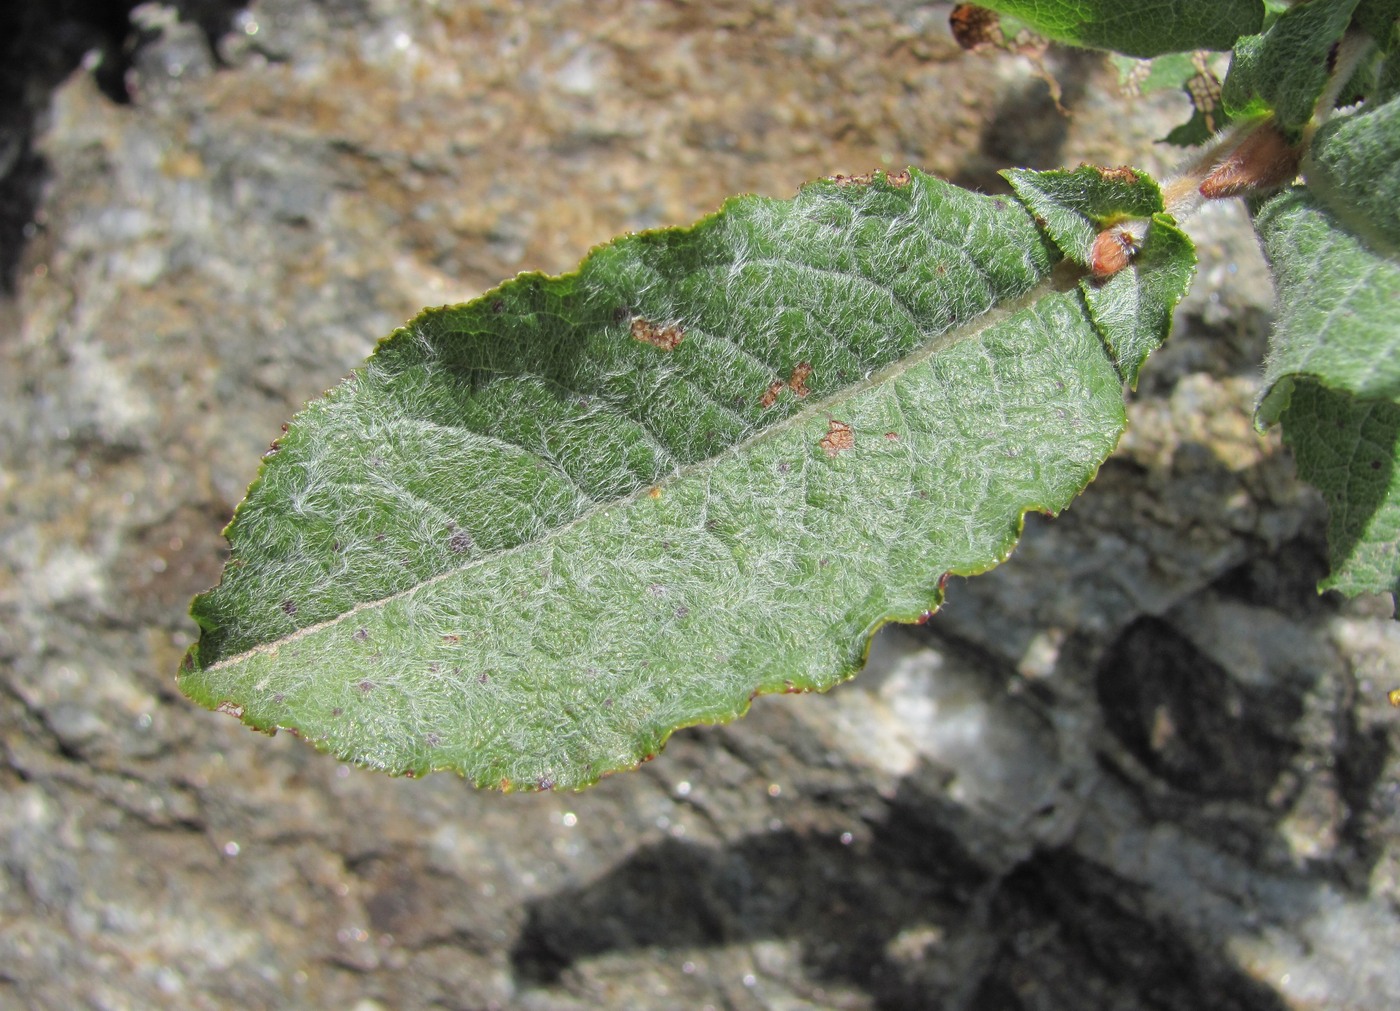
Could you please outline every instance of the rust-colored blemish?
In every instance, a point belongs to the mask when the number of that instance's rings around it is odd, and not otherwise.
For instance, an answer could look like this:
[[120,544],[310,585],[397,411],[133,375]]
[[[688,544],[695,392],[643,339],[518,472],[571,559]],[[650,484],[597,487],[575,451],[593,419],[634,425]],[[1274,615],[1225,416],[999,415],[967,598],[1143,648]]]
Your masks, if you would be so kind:
[[778,397],[786,385],[780,381],[773,381],[761,396],[759,400],[760,405],[765,409],[771,407],[777,401]]
[[1000,44],[1001,34],[998,14],[991,10],[972,4],[958,4],[949,15],[949,24],[953,37],[960,47],[967,51],[973,51],[984,46]]
[[663,489],[659,486],[652,486],[648,491],[649,497],[654,500],[659,500],[663,494]]
[[808,362],[801,362],[793,368],[787,384],[797,398],[806,397],[810,391],[806,384],[813,372],[813,366]]
[[443,642],[447,644],[456,644],[460,642],[461,637],[456,634],[446,634],[441,637]]
[[900,437],[898,433],[894,431],[889,431],[884,434],[885,439],[889,441],[899,441]]
[[836,174],[826,178],[839,186],[867,186],[882,180],[893,187],[898,188],[908,185],[912,178],[908,169],[893,173],[878,169],[854,175]]
[[684,330],[677,324],[660,324],[638,317],[631,320],[630,333],[633,338],[663,351],[674,351],[684,339]]
[[842,452],[852,449],[855,444],[854,433],[849,423],[834,419],[829,419],[828,430],[818,443],[829,458],[834,458]]
[[1131,185],[1138,183],[1139,175],[1135,170],[1127,166],[1120,166],[1116,168],[1095,167],[1101,178],[1108,182],[1119,182]]

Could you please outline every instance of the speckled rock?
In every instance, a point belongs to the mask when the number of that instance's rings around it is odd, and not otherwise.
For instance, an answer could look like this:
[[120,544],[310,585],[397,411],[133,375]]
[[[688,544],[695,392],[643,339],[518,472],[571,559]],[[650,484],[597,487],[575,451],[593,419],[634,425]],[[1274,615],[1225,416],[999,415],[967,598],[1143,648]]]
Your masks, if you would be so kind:
[[1061,518],[1029,517],[1027,537],[1007,566],[950,587],[947,607],[923,628],[882,632],[865,675],[827,697],[760,699],[744,722],[681,732],[656,761],[580,795],[476,793],[451,776],[397,782],[339,765],[286,736],[266,739],[183,701],[172,676],[192,633],[187,600],[218,578],[224,524],[279,424],[421,306],[467,298],[521,269],[568,270],[592,244],[621,231],[692,220],[735,191],[785,195],[810,177],[909,163],[985,188],[1006,162],[1164,165],[1150,145],[1182,112],[1174,96],[1128,105],[1096,56],[1053,55],[1072,117],[1061,118],[1024,59],[963,55],[947,36],[945,3],[470,2],[265,1],[247,10],[210,1],[136,7],[127,26],[36,34],[28,88],[0,122],[0,499],[0,923],[0,1006],[75,1007],[1192,1009],[1394,1008],[1400,994],[1400,714],[1383,704],[1400,671],[1400,634],[1382,602],[1318,598],[1323,512],[1273,438],[1251,428],[1272,291],[1241,209],[1223,206],[1194,218],[1202,271],[1170,345],[1150,362],[1131,404],[1132,429],[1091,490]]

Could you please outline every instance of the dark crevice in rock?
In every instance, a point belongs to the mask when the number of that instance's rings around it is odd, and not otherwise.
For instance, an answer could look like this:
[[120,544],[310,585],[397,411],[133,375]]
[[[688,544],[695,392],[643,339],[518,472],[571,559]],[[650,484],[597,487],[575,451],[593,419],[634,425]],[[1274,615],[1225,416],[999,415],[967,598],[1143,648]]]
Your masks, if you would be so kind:
[[1222,666],[1166,621],[1146,616],[1131,624],[1104,655],[1096,675],[1096,688],[1108,728],[1145,767],[1174,788],[1207,797],[1262,802],[1296,750],[1296,744],[1278,731],[1291,725],[1301,713],[1300,701],[1290,694],[1237,682]]
[[1181,927],[1153,914],[1141,887],[1068,851],[1052,851],[1027,862],[1003,880],[991,905],[991,920],[998,925],[1001,940],[992,965],[970,1006],[978,1011],[1043,1011],[1132,1007],[1165,1011],[1194,1011],[1207,1007],[1221,1011],[1281,1011],[1285,1006],[1276,993],[1232,967],[1224,953],[1202,953]]

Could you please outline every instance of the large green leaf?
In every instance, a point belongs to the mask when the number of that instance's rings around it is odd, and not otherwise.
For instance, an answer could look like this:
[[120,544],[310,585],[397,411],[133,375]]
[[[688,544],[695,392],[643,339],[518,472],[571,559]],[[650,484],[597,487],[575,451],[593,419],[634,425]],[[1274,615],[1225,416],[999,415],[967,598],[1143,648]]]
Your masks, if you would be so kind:
[[1264,9],[1261,0],[1158,0],[1146,11],[1143,5],[1119,0],[981,0],[980,5],[1018,18],[1046,37],[1071,44],[1113,50],[1139,58],[1198,49],[1229,50],[1239,36],[1259,32],[1263,23]]
[[1329,504],[1331,572],[1322,586],[1350,592],[1400,592],[1400,467],[1396,455],[1400,437],[1400,221],[1396,209],[1400,201],[1400,102],[1399,98],[1375,110],[1335,116],[1318,131],[1303,170],[1310,186],[1286,191],[1263,206],[1255,217],[1278,287],[1278,319],[1267,370],[1266,395],[1260,407],[1261,422],[1281,421],[1285,440],[1294,448],[1301,474],[1321,489]]
[[756,693],[830,688],[860,668],[871,632],[887,621],[912,621],[939,603],[944,573],[978,573],[1006,558],[1026,511],[1064,509],[1115,445],[1124,421],[1121,379],[1077,287],[1051,281],[1057,254],[1016,199],[978,196],[915,173],[813,184],[788,201],[740,197],[694,227],[630,235],[592,252],[575,275],[524,275],[468,304],[429,310],[383,341],[364,368],[290,422],[228,528],[232,554],[221,583],[192,607],[203,633],[182,667],[181,687],[200,703],[234,712],[258,729],[291,728],[332,753],[392,773],[455,769],[481,785],[578,787],[654,754],[674,728],[739,715]]

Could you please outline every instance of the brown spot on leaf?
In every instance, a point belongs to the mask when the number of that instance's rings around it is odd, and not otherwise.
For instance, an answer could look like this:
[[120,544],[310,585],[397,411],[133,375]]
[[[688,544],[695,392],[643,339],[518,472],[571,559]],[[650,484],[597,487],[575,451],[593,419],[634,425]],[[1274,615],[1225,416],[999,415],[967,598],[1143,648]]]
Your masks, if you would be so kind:
[[358,690],[363,694],[367,695],[372,692],[375,687],[374,682],[368,679],[364,679],[357,683]]
[[639,317],[631,320],[630,333],[633,338],[663,351],[673,351],[684,340],[684,330],[677,324],[659,324]]
[[290,599],[286,599],[281,602],[280,608],[289,616],[295,616],[298,609],[296,603]]
[[366,628],[360,627],[353,634],[353,638],[358,641],[365,641],[368,637],[368,633]]
[[907,185],[911,179],[910,173],[906,169],[896,173],[890,173],[880,169],[854,175],[836,174],[826,178],[839,186],[867,186],[879,181],[883,181],[897,188]]
[[949,15],[949,23],[952,35],[961,48],[967,51],[972,51],[985,46],[1002,44],[1002,36],[998,14],[991,10],[972,4],[958,4]]
[[843,452],[854,448],[855,442],[854,433],[849,423],[834,419],[829,419],[828,430],[818,443],[828,457],[834,458]]
[[663,489],[659,486],[652,486],[648,491],[648,496],[654,500],[659,500],[663,494]]
[[233,716],[237,718],[242,718],[244,711],[244,707],[230,700],[223,700],[217,707],[216,711],[220,713]]
[[891,441],[899,441],[900,437],[898,433],[893,431],[889,431],[884,434],[885,439]]
[[459,528],[453,530],[448,539],[448,544],[449,548],[453,553],[460,554],[464,553],[470,550],[473,545],[473,540],[469,533],[465,530]]
[[460,642],[461,638],[458,634],[447,634],[440,637],[445,644],[456,644]]
[[1119,182],[1131,185],[1138,183],[1139,175],[1133,168],[1126,166],[1122,166],[1115,168],[1095,167],[1103,180],[1110,182]]
[[765,409],[771,407],[777,401],[778,397],[786,385],[780,381],[774,381],[766,390],[760,398],[759,403]]
[[794,367],[788,381],[788,386],[796,397],[803,398],[810,392],[806,384],[813,372],[813,366],[808,362],[801,362]]

